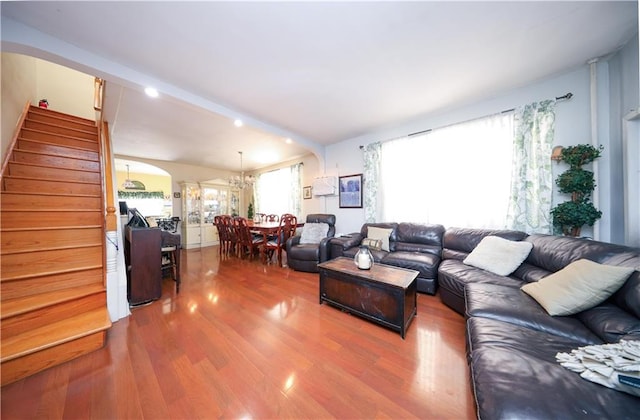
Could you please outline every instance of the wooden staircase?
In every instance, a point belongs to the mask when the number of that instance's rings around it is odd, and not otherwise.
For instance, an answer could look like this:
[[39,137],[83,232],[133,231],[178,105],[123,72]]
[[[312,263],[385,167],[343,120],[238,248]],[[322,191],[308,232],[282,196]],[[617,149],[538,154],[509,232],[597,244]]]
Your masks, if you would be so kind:
[[4,385],[100,348],[105,344],[107,330],[111,325],[107,309],[104,267],[104,222],[102,178],[98,132],[94,121],[31,106],[21,128],[4,170],[0,195],[0,333],[1,381]]

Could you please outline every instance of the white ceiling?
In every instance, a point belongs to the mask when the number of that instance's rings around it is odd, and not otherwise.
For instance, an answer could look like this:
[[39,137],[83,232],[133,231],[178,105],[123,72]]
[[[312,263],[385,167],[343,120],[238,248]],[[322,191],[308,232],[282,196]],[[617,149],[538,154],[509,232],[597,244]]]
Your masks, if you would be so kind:
[[[72,47],[57,51],[68,62],[79,56],[85,61],[78,67],[91,69],[108,80],[107,112],[114,130],[112,137],[116,154],[239,170],[238,150],[244,150],[244,169],[254,169],[323,149],[327,145],[421,117],[437,111],[476,102],[541,79],[575,69],[591,59],[612,53],[638,32],[637,1],[509,2],[331,2],[2,2],[3,42],[7,23],[18,22],[21,28],[53,36],[42,38],[40,49],[56,48],[52,38]],[[155,84],[162,96],[153,102],[141,92],[145,84]],[[247,124],[239,130],[231,122],[240,116]],[[291,145],[284,143],[286,136],[295,140]]]

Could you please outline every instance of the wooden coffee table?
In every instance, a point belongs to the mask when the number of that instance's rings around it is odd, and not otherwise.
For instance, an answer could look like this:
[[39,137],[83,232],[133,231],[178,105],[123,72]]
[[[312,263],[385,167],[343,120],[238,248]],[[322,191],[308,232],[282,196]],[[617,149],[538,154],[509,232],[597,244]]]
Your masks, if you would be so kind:
[[419,271],[400,268],[377,263],[369,270],[360,270],[355,265],[352,258],[340,257],[318,265],[320,280],[320,304],[325,302],[399,332],[403,339],[410,323],[417,312],[416,299],[416,279]]

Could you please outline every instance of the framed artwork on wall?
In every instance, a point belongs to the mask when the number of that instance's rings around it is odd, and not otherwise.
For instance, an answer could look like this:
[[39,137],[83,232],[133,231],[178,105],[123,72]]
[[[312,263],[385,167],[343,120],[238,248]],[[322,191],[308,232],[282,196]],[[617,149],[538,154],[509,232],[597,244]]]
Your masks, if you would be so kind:
[[339,208],[362,208],[363,197],[362,184],[363,178],[362,174],[354,174],[356,175],[340,176],[339,179]]
[[312,197],[312,187],[310,186],[306,186],[304,187],[303,188],[303,199],[311,199]]

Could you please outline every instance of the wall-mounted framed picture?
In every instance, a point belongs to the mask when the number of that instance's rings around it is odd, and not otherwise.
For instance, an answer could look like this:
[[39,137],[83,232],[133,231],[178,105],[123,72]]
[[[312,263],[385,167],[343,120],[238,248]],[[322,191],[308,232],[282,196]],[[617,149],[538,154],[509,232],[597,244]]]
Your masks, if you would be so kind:
[[303,188],[303,199],[311,199],[312,197],[312,187],[310,186],[306,186],[304,187]]
[[179,192],[174,192],[173,195],[173,197],[177,199],[181,198],[181,193]]
[[354,174],[356,175],[340,176],[339,179],[339,208],[362,208],[363,196],[362,186],[363,180],[362,174]]

